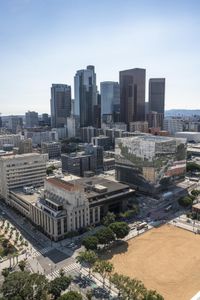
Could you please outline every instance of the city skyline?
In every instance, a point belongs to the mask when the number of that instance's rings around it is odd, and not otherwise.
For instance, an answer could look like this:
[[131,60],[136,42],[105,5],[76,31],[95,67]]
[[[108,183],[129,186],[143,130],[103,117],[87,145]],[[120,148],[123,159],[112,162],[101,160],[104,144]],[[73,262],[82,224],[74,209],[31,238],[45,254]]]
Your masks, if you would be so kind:
[[[49,90],[52,83],[58,83],[70,85],[72,89],[72,97],[74,97],[74,88],[73,79],[77,70],[84,69],[86,65],[94,65],[96,69],[98,90],[102,81],[119,81],[119,71],[135,68],[143,68],[147,69],[146,80],[147,87],[149,78],[166,78],[166,109],[173,108],[198,108],[199,85],[198,58],[200,47],[200,43],[198,39],[200,28],[199,14],[200,4],[197,0],[161,3],[155,0],[150,4],[145,0],[138,2],[126,0],[126,5],[121,1],[114,1],[95,3],[90,0],[82,2],[65,1],[61,0],[55,1],[11,0],[0,2],[0,27],[1,54],[0,58],[1,70],[0,78],[1,86],[0,100],[1,106],[0,112],[4,115],[13,114],[21,114],[28,110],[41,112],[50,112],[50,94]],[[146,94],[146,102],[148,99],[148,88]]]

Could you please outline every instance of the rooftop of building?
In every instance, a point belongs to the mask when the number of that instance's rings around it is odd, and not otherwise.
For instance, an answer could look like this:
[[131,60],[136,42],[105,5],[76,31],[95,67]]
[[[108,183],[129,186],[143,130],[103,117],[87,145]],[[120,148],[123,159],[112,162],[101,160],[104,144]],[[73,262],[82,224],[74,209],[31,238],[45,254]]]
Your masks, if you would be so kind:
[[81,191],[85,193],[88,198],[90,198],[96,196],[114,192],[121,191],[128,188],[129,190],[129,186],[125,184],[120,183],[116,181],[113,181],[109,180],[106,178],[98,176],[92,176],[94,177],[86,178],[81,178],[70,182],[72,183]]
[[118,139],[124,141],[126,140],[131,141],[129,142],[138,140],[141,141],[151,141],[157,143],[155,142],[160,142],[171,141],[177,139],[176,137],[161,136],[157,136],[149,134],[145,134],[143,135],[131,137],[126,137],[120,138]]
[[24,201],[24,202],[28,203],[33,204],[37,202],[39,197],[40,197],[41,191],[43,188],[44,187],[40,187],[35,190],[33,194],[26,194],[23,190],[23,188],[14,189],[10,191],[13,194]]
[[180,132],[176,132],[176,134],[183,134],[196,135],[200,135],[200,132],[195,132],[191,131],[193,132],[187,131],[182,131]]
[[61,145],[61,143],[57,141],[50,141],[46,142],[42,142],[42,145]]
[[71,182],[63,180],[64,179],[57,178],[53,177],[55,178],[51,178],[45,179],[45,181],[57,187],[58,188],[71,192],[79,190],[79,187],[73,182],[75,181],[71,181]]
[[64,156],[66,157],[73,158],[84,157],[91,156],[91,154],[86,154],[85,151],[76,151],[78,152],[73,152],[69,154],[65,153],[60,155],[62,156],[60,157]]
[[109,137],[105,135],[100,135],[92,138],[96,139],[109,139]]
[[46,155],[46,154],[35,153],[34,151],[34,153],[18,154],[12,154],[8,156],[2,156],[0,159],[3,160],[17,159],[30,158],[28,157],[32,158],[30,157],[34,158],[32,157],[38,157]]

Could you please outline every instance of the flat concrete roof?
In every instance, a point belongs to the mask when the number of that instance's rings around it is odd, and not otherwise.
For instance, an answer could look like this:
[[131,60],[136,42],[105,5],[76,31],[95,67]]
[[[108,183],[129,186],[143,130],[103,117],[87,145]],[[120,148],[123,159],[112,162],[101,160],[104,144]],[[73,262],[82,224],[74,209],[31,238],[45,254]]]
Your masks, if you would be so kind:
[[[88,198],[105,194],[119,191],[119,192],[125,189],[129,188],[129,186],[118,182],[109,180],[105,178],[97,176],[93,176],[95,177],[86,178],[82,178],[72,181],[72,183],[76,186],[83,192],[87,195]],[[99,185],[106,188],[107,189],[106,192],[97,192],[92,189],[89,191],[88,192],[86,191],[85,190],[86,187],[92,187],[99,186]]]
[[24,193],[23,190],[24,189],[15,189],[10,191],[17,196],[17,197],[22,199],[25,202],[32,204],[36,203],[40,195],[39,190],[38,188],[38,194],[36,191],[34,194],[30,195]]

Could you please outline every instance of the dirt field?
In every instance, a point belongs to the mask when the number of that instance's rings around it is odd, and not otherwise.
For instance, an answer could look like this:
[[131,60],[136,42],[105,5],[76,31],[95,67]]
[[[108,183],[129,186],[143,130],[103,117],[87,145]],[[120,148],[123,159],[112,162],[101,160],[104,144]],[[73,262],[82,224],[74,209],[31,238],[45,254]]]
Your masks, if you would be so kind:
[[190,232],[168,225],[161,226],[163,227],[153,229],[138,237],[129,241],[128,244],[128,248],[124,246],[120,246],[115,249],[111,259],[117,272],[123,274],[140,279],[148,289],[155,289],[163,295],[166,300],[190,300],[200,289],[200,235],[196,235]]

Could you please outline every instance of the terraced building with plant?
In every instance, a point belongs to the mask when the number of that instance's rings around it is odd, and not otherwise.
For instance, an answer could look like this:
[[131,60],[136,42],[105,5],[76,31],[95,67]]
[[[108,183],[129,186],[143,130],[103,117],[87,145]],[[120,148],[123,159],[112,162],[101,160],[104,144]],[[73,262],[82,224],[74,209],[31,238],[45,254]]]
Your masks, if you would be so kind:
[[130,184],[134,187],[145,192],[155,192],[164,188],[172,182],[185,176],[186,168],[186,140],[179,138],[146,135],[130,138],[120,138],[116,140],[115,156],[116,168],[116,180]]

